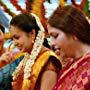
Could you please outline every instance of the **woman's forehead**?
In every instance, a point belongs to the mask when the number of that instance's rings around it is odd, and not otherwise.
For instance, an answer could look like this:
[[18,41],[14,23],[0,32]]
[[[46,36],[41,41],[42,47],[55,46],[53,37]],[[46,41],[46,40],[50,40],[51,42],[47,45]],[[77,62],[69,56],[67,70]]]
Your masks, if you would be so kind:
[[52,32],[57,33],[62,32],[60,29],[53,27],[49,25],[47,26],[48,30],[48,33],[54,33]]
[[23,32],[21,29],[15,26],[10,26],[10,32],[18,33]]

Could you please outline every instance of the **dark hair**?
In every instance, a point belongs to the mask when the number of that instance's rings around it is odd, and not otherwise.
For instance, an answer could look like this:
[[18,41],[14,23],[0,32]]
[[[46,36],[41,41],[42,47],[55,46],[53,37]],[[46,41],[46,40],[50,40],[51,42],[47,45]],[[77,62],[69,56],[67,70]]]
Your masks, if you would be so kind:
[[4,29],[3,25],[0,24],[0,29],[1,29],[4,34],[5,32],[5,27]]
[[68,34],[73,34],[74,35],[80,40],[85,43],[86,43],[90,44],[90,25],[86,18],[85,14],[77,8],[73,6],[69,5],[68,5],[64,7],[60,7],[60,5],[51,16],[48,21],[48,22],[51,26],[59,29],[63,31]]
[[34,29],[35,29],[37,35],[38,31],[39,29],[40,31],[40,29],[37,24],[35,18],[29,13],[23,13],[21,14],[20,14],[16,16],[13,18],[12,19],[10,23],[10,25],[11,25],[15,26],[19,28],[23,31],[27,33],[31,32],[33,28]]

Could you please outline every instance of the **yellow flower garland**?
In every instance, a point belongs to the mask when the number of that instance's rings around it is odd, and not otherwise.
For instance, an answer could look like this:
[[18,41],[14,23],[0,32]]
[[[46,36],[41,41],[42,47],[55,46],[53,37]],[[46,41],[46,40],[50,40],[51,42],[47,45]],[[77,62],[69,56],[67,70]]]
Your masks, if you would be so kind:
[[67,1],[68,0],[59,0],[59,2],[61,6],[65,6],[65,5]]
[[14,12],[10,11],[10,9],[4,4],[2,0],[0,0],[0,5],[4,7],[5,12],[9,14],[10,16],[14,17],[16,14]]
[[31,12],[37,15],[40,19],[45,29],[47,29],[46,26],[47,28],[46,24],[47,20],[45,17],[45,10],[44,5],[43,5],[45,0],[34,0],[32,4],[31,5],[32,9]]

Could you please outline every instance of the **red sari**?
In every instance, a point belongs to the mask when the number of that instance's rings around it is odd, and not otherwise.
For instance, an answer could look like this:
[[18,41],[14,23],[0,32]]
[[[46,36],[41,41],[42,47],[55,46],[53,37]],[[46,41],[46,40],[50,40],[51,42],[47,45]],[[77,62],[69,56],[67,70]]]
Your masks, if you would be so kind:
[[75,62],[69,67],[68,66],[65,70],[61,71],[60,70],[60,74],[55,86],[54,86],[53,90],[90,90],[90,54],[88,54],[84,56],[80,59]]

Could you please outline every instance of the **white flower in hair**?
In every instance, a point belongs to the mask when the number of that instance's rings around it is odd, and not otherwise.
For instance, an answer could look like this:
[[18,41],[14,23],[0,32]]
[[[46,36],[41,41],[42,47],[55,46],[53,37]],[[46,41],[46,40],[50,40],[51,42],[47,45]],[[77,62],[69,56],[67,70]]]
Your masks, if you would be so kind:
[[88,21],[90,25],[90,20],[87,16],[86,18]]

